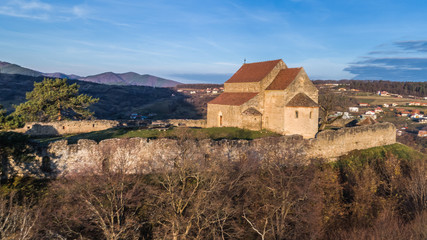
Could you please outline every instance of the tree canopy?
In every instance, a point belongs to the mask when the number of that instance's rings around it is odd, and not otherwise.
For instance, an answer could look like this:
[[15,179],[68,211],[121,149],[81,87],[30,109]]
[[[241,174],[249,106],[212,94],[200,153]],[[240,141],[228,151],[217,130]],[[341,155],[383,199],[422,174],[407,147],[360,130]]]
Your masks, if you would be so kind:
[[21,127],[25,124],[23,124],[23,119],[19,116],[7,115],[5,110],[1,104],[0,106],[0,130],[7,130],[16,128]]
[[79,87],[76,83],[70,85],[67,83],[67,79],[56,78],[56,79],[45,78],[42,82],[35,82],[33,91],[27,92],[26,97],[27,101],[15,107],[16,108],[14,115],[22,117],[26,122],[33,121],[40,121],[44,122],[49,121],[69,119],[86,119],[91,118],[94,114],[87,109],[90,105],[99,101],[99,99],[83,94],[78,95]]

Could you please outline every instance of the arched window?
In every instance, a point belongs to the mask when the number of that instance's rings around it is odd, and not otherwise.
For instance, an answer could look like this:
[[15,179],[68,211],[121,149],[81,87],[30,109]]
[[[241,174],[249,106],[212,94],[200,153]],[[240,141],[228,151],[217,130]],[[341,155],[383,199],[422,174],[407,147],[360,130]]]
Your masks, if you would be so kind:
[[222,127],[223,123],[223,118],[222,113],[219,113],[218,119],[219,121],[219,127]]
[[299,115],[298,111],[295,111],[295,118],[298,118],[298,113]]

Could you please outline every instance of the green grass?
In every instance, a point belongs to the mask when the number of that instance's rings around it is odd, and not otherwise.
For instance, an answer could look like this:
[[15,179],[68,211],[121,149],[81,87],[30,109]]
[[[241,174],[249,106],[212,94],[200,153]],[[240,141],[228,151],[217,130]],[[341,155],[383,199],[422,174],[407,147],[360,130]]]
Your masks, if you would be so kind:
[[359,169],[368,164],[374,161],[381,160],[385,160],[391,155],[395,157],[399,160],[407,161],[422,160],[427,160],[427,155],[417,151],[410,147],[403,144],[395,144],[389,145],[371,148],[363,150],[357,150],[353,151],[346,155],[340,157],[337,161],[331,164],[338,168],[346,167],[352,169]]
[[230,127],[225,127],[221,128],[170,128],[163,131],[159,129],[139,129],[119,128],[74,135],[45,138],[34,138],[34,140],[42,144],[47,144],[51,142],[64,139],[71,143],[75,143],[80,139],[87,139],[94,140],[98,142],[105,139],[116,138],[131,138],[135,137],[155,139],[156,138],[179,138],[212,139],[216,140],[225,139],[245,139],[249,140],[258,138],[274,136],[280,136],[280,135],[266,130],[258,131],[254,131]]

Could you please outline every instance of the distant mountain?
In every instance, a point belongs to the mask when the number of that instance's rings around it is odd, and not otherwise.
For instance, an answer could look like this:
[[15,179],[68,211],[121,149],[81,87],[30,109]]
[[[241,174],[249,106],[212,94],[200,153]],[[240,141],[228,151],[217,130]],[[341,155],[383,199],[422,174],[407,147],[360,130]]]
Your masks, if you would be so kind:
[[162,78],[146,74],[142,75],[134,72],[123,73],[119,74],[117,73],[109,72],[83,77],[77,75],[71,74],[66,74],[58,72],[52,73],[44,73],[30,69],[22,67],[18,65],[0,61],[0,73],[9,74],[16,74],[34,77],[38,77],[43,76],[54,78],[61,78],[74,79],[91,82],[103,84],[114,85],[135,85],[139,86],[162,87],[173,87],[182,83]]
[[26,68],[20,66],[15,64],[13,64],[6,62],[1,62],[0,60],[0,73],[7,74],[17,74],[35,77],[42,76],[43,74],[43,73]]
[[44,76],[52,78],[62,78],[73,79],[77,79],[81,78],[80,76],[72,74],[69,75],[58,72],[54,72],[56,73],[43,73],[43,77]]
[[[156,112],[156,119],[181,118],[202,118],[201,111],[184,99],[189,98],[171,88],[154,88],[147,86],[132,86],[100,84],[86,81],[74,80],[67,80],[69,84],[77,83],[80,86],[79,93],[86,94],[100,99],[98,103],[91,105],[90,110],[95,112],[95,117],[102,119],[128,119],[132,113],[147,114]],[[34,87],[34,82],[39,82],[43,81],[44,76],[35,77],[13,74],[0,74],[0,103],[9,113],[14,110],[13,105],[18,105],[26,100],[26,92],[32,91]]]
[[132,72],[125,73],[119,74],[111,72],[107,72],[96,75],[80,78],[78,79],[80,80],[99,83],[113,85],[136,85],[141,86],[164,87],[174,87],[180,83],[178,82],[162,78],[146,74],[142,75]]

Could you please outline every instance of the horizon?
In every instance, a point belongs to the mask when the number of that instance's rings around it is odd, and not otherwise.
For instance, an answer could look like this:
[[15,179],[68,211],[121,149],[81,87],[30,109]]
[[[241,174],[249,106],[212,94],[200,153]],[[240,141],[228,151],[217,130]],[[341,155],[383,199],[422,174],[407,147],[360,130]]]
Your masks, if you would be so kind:
[[7,0],[0,3],[0,46],[2,53],[1,60],[46,73],[58,72],[86,76],[107,72],[148,74],[185,83],[223,83],[244,63],[282,59],[290,67],[303,67],[312,80],[341,80],[346,79],[369,80],[407,81],[418,82],[427,80],[427,48],[426,17],[427,2],[421,1],[340,1],[298,0],[261,2],[253,1],[206,1],[202,3],[195,1],[159,1],[155,2],[130,0],[126,1],[77,0],[70,2],[59,2],[51,0]]

